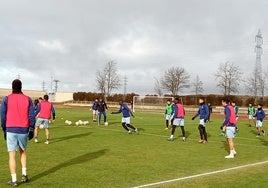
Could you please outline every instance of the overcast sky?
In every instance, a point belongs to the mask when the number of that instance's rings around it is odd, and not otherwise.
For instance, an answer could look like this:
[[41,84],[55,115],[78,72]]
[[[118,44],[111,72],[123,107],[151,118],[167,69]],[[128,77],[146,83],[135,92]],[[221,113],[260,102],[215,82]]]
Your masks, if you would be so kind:
[[[155,79],[160,77],[169,68],[175,66],[183,67],[191,76],[192,83],[198,74],[203,83],[204,93],[220,93],[220,89],[216,87],[215,75],[219,64],[229,61],[239,66],[245,77],[249,75],[254,67],[255,57],[254,47],[255,43],[255,36],[260,28],[264,39],[262,61],[263,69],[267,69],[268,51],[268,23],[268,0],[44,0],[0,0],[0,88],[10,88],[13,79],[20,77],[23,83],[23,89],[42,90],[42,81],[46,83],[45,87],[49,93],[51,86],[51,80],[59,80],[58,91],[74,92],[81,91],[87,91],[98,92],[95,77],[97,70],[101,70],[108,61],[115,60],[117,64],[117,68],[123,84],[116,93],[124,93],[123,79],[127,75],[127,93],[133,92],[141,94],[153,94]],[[183,94],[189,93],[194,89],[183,90]]]

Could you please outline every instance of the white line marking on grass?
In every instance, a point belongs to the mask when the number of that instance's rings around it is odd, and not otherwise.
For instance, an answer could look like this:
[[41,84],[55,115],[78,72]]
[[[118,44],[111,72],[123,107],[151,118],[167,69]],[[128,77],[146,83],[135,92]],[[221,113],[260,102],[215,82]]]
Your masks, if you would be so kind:
[[[162,135],[150,133],[146,133],[142,132],[140,133],[141,135],[152,136],[165,138],[169,138],[168,137],[167,135]],[[240,146],[238,145],[249,147],[267,148],[267,146],[260,146],[253,144],[243,144],[237,143],[234,145]],[[100,129],[108,131],[116,132],[120,132],[124,133],[126,131],[122,130],[108,129],[100,127]],[[224,140],[216,141],[211,141],[210,139],[209,143],[218,144],[222,142]],[[194,141],[196,141],[196,143],[198,139],[188,138],[187,139],[187,140]],[[255,139],[248,139],[251,140],[257,140]],[[177,139],[179,139],[178,137]]]
[[249,164],[226,169],[214,171],[200,174],[198,174],[190,176],[183,177],[169,180],[163,181],[147,184],[142,185],[134,187],[132,188],[140,188],[154,186],[163,184],[167,184],[168,183],[180,181],[195,178],[205,176],[212,175],[224,172],[231,171],[244,168],[260,165],[268,163],[268,161],[262,161],[264,162],[260,162]]

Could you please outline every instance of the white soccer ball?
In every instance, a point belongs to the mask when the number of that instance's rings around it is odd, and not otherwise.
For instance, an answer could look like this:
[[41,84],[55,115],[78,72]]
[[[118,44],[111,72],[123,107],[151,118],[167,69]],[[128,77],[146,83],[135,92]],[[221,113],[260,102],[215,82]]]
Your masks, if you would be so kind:
[[71,125],[73,123],[70,121],[69,120],[68,125]]
[[108,126],[108,122],[105,122],[104,125],[107,126]]
[[87,121],[84,121],[83,124],[86,125],[90,122]]
[[40,124],[39,128],[42,129],[44,128],[44,125],[42,124]]
[[78,121],[74,123],[77,125],[77,127],[80,123]]

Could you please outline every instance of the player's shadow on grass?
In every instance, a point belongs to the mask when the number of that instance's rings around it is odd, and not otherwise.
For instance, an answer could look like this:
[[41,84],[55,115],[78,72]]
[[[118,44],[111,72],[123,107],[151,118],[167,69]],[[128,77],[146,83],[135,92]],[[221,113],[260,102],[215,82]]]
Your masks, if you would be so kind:
[[88,136],[91,134],[92,134],[92,132],[88,132],[86,133],[78,134],[61,137],[58,137],[57,139],[57,137],[50,139],[51,143],[57,143],[55,142],[65,141],[70,139],[79,138],[83,137]]
[[251,129],[250,132],[252,134],[256,136],[257,135],[257,131],[254,129],[255,130]]
[[207,138],[210,138],[211,136],[211,135],[208,131],[207,133]]
[[264,146],[268,146],[268,141],[263,138],[264,137],[259,137],[259,138],[261,142]]
[[230,150],[229,146],[227,142],[228,141],[221,141],[223,145],[223,147],[221,148],[224,148],[228,153]]
[[38,179],[48,175],[57,171],[63,168],[67,168],[66,167],[78,164],[85,163],[89,161],[100,157],[106,154],[108,151],[107,149],[103,149],[95,152],[89,152],[85,154],[79,156],[71,159],[62,163],[59,164],[36,175],[30,178],[30,181],[34,181]]
[[145,130],[146,129],[142,128],[137,127],[138,131],[141,132],[145,132]]
[[185,131],[186,138],[189,138],[191,134],[189,131]]

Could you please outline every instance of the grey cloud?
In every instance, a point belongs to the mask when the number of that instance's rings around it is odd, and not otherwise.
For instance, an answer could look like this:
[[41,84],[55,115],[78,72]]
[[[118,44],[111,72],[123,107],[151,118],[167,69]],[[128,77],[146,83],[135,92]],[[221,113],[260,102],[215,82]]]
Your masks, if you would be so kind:
[[[244,71],[249,72],[248,67],[254,67],[254,38],[259,28],[261,29],[264,37],[268,35],[266,8],[268,4],[265,0],[254,1],[250,0],[227,0],[223,1],[207,0],[202,1],[198,0],[137,0],[133,1],[117,0],[57,0],[37,1],[33,0],[21,1],[11,0],[7,1],[0,1],[0,49],[1,53],[0,60],[0,72],[3,76],[0,87],[9,87],[10,83],[16,76],[20,75],[27,89],[41,89],[41,84],[44,80],[49,89],[51,77],[60,80],[59,90],[68,91],[96,91],[95,76],[96,71],[102,68],[106,62],[113,59],[117,62],[119,73],[128,76],[128,92],[135,91],[142,94],[153,93],[154,77],[159,76],[168,68],[172,66],[182,66],[194,77],[198,74],[203,82],[207,92],[218,92],[215,86],[213,75],[219,64],[228,61],[232,61],[240,65]],[[267,46],[264,42],[263,62],[267,61]]]

